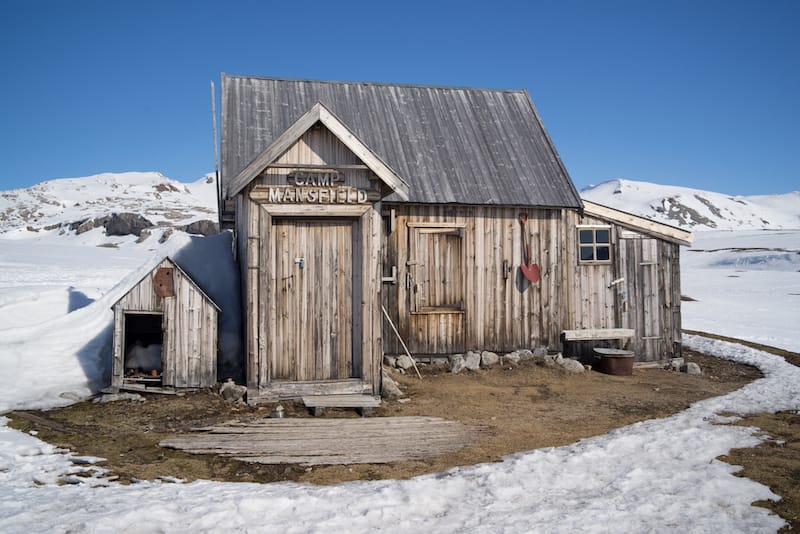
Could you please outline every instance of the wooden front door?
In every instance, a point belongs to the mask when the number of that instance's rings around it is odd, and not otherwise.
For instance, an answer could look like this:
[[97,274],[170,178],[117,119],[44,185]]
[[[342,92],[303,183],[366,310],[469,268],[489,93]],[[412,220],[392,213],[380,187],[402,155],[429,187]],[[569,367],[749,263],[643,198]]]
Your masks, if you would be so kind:
[[359,302],[360,280],[357,275],[358,240],[354,239],[358,226],[353,220],[341,219],[317,220],[285,219],[274,221],[275,267],[274,293],[276,322],[274,352],[269,356],[272,380],[305,381],[332,380],[358,378],[361,365],[358,340],[361,336],[355,303]]

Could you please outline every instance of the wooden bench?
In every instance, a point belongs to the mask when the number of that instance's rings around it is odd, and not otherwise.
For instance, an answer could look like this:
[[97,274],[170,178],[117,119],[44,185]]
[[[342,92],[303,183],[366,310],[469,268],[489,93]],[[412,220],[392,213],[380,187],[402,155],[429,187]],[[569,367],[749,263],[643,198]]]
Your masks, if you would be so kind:
[[611,328],[609,329],[587,329],[565,330],[561,332],[562,342],[577,341],[606,340],[618,339],[622,341],[622,348],[625,348],[629,340],[633,337],[635,333],[633,329],[619,328]]
[[373,408],[380,406],[381,400],[378,398],[366,395],[352,394],[340,394],[338,395],[323,395],[303,396],[302,400],[305,406],[313,411],[313,416],[323,416],[325,408],[356,408],[360,414],[364,417],[371,415]]

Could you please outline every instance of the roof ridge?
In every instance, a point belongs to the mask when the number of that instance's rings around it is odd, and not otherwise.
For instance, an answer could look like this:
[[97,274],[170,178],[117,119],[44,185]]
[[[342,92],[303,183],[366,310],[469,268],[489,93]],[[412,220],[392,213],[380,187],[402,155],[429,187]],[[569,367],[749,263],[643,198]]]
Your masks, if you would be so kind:
[[475,87],[454,85],[420,84],[389,82],[361,81],[345,80],[326,80],[307,78],[298,78],[246,75],[235,75],[222,72],[221,75],[228,78],[251,79],[258,80],[288,82],[313,83],[343,85],[363,85],[389,87],[430,89],[439,89],[458,90],[480,92],[503,93],[514,93],[527,94],[527,89],[505,89],[482,87]]

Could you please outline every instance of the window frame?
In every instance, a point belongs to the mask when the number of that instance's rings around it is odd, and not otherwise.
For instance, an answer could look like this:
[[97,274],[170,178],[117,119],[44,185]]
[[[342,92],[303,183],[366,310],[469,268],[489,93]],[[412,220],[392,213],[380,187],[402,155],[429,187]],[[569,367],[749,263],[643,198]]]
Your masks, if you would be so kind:
[[[422,266],[418,263],[422,255],[419,249],[421,242],[420,236],[426,234],[444,234],[458,237],[460,241],[460,249],[457,260],[460,264],[462,269],[465,264],[466,254],[464,237],[466,224],[441,222],[434,223],[428,222],[408,222],[409,232],[409,266],[413,266],[413,273],[412,277],[415,285],[425,276],[418,270]],[[463,314],[465,310],[466,288],[466,280],[464,274],[460,272],[459,276],[454,278],[458,281],[461,298],[457,305],[436,305],[432,306],[426,302],[422,302],[420,293],[417,289],[413,290],[410,311],[412,315],[443,314]]]
[[[588,224],[586,225],[576,225],[576,238],[578,263],[585,265],[607,265],[613,263],[612,225]],[[592,243],[581,243],[581,231],[592,231]],[[604,230],[608,232],[608,242],[598,242],[597,237],[597,232]],[[608,255],[607,259],[598,259],[598,249],[603,247],[608,247]],[[592,248],[592,259],[582,259],[582,249]]]

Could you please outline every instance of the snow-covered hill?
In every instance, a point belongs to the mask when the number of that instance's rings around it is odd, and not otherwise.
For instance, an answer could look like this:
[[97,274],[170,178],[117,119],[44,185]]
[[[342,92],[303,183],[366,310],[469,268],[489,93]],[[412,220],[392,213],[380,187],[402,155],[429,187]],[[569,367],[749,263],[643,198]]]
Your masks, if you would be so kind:
[[[168,178],[157,172],[130,172],[126,173],[105,173],[87,177],[59,179],[43,182],[28,188],[0,192],[0,237],[7,239],[40,238],[50,236],[75,236],[94,230],[92,239],[82,238],[89,244],[102,244],[100,237],[112,214],[132,214],[144,218],[154,229],[153,233],[163,232],[166,228],[184,228],[191,223],[203,220],[216,222],[216,187],[213,175],[208,175],[193,183],[185,184]],[[114,234],[106,229],[107,236]]]
[[585,199],[662,222],[690,230],[743,230],[766,229],[800,229],[800,191],[774,195],[744,196],[733,196],[696,189],[617,179],[581,190],[581,196]]

